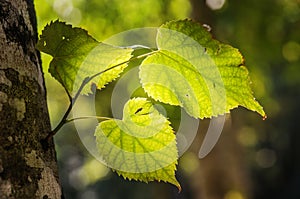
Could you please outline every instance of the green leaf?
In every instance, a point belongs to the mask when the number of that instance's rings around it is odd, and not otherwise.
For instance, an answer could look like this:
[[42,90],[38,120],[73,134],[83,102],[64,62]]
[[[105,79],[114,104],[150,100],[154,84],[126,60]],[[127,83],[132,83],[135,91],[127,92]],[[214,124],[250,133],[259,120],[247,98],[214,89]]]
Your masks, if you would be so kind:
[[122,120],[112,119],[100,123],[95,132],[96,139],[99,152],[106,164],[125,178],[148,182],[155,180],[168,182],[177,186],[180,191],[180,186],[175,177],[175,173],[178,155],[176,145],[175,134],[170,126],[170,122],[162,115],[158,112],[152,104],[144,98],[135,98],[128,101],[124,107]]
[[[70,93],[76,93],[85,78],[90,77],[102,71],[113,68],[94,78],[91,83],[95,83],[100,90],[106,84],[110,82],[119,76],[119,75],[128,64],[123,63],[127,61],[131,58],[132,49],[119,48],[99,42],[92,38],[84,29],[73,27],[57,20],[57,21],[49,23],[44,29],[36,47],[41,51],[50,54],[53,58],[50,64],[49,71],[53,77],[57,79],[65,88]],[[86,94],[90,92],[90,87],[85,87],[82,93]]]
[[179,21],[172,21],[163,25],[158,29],[157,40],[157,44],[158,50],[154,53],[146,58],[141,65],[139,74],[142,85],[148,95],[156,100],[173,105],[178,105],[182,107],[192,116],[198,118],[203,118],[221,115],[238,106],[242,106],[250,110],[255,111],[265,117],[263,109],[253,96],[250,86],[250,81],[247,69],[243,66],[244,62],[243,58],[238,50],[228,45],[219,42],[213,39],[207,29],[195,22],[188,20],[181,20]]

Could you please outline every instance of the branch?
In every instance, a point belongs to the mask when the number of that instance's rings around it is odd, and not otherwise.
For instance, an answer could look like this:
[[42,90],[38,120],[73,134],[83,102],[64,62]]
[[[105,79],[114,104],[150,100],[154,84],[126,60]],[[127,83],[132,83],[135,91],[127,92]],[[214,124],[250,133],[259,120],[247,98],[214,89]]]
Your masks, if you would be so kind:
[[85,78],[77,92],[73,98],[71,98],[69,106],[67,110],[59,123],[55,128],[55,129],[50,132],[45,139],[47,141],[49,141],[61,128],[66,122],[67,120],[67,118],[73,107],[73,106],[78,98],[80,94],[80,93],[84,87],[90,80],[89,78]]

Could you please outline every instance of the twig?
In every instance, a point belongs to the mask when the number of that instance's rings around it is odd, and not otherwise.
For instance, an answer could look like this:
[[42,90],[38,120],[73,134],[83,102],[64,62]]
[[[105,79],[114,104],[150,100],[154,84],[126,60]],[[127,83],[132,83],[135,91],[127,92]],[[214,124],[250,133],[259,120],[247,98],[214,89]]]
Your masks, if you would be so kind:
[[[143,58],[148,56],[154,53],[156,51],[151,51],[151,52],[140,55],[132,58],[128,60],[118,64],[112,66],[100,72],[95,74],[90,77],[86,77],[83,81],[80,87],[73,98],[72,98],[68,92],[69,91],[66,91],[69,97],[70,101],[69,107],[68,108],[64,115],[58,124],[47,136],[43,141],[44,143],[45,141],[47,142],[61,129],[63,125],[69,122],[73,121],[77,119],[87,119],[89,116],[77,118],[72,118],[74,119],[67,120],[67,118],[71,111],[80,94],[84,87],[86,85],[94,78],[104,73],[117,67],[121,65],[126,64],[133,60]],[[98,118],[107,119],[112,119],[110,118],[102,117],[98,117]]]

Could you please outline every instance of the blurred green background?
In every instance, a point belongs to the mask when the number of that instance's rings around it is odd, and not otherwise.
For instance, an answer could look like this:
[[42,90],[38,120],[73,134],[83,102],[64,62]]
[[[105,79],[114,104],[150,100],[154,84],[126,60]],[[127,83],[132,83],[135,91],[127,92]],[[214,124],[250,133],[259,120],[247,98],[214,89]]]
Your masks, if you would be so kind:
[[[118,176],[96,160],[88,153],[82,144],[73,125],[68,123],[55,137],[61,180],[65,197],[69,199],[82,199],[157,198],[166,199],[170,198],[229,199],[264,199],[268,198],[277,199],[300,199],[300,193],[300,140],[299,129],[300,119],[299,115],[300,107],[300,0],[264,0],[260,1],[246,0],[242,1],[234,0],[227,0],[220,9],[216,9],[210,4],[221,2],[217,0],[202,1],[198,0],[85,0],[36,0],[35,5],[37,14],[39,34],[47,23],[58,18],[85,29],[100,42],[117,33],[135,28],[152,27],[157,27],[168,20],[190,18],[209,25],[212,29],[214,37],[239,49],[244,56],[253,83],[252,87],[257,99],[264,107],[268,117],[265,121],[258,115],[242,108],[235,109],[227,116],[226,125],[218,143],[214,150],[204,159],[199,160],[197,154],[207,127],[209,120],[200,121],[199,133],[190,149],[180,159],[177,173],[177,177],[182,185],[183,190],[179,195],[176,188],[168,184],[155,182],[147,184],[125,180]],[[47,90],[47,99],[53,128],[62,116],[68,105],[68,100],[62,87],[47,73],[50,57],[42,53]],[[97,112],[104,116],[110,116],[110,95],[113,85],[96,94],[96,99],[101,101],[101,106],[97,106]]]

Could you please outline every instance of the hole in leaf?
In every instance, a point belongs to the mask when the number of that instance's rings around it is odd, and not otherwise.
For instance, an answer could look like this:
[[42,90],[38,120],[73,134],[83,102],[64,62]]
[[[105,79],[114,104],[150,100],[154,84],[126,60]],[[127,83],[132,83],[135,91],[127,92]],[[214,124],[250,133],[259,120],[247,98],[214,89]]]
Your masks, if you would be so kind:
[[143,108],[141,108],[137,109],[138,110],[134,113],[136,114],[141,111],[142,111]]

